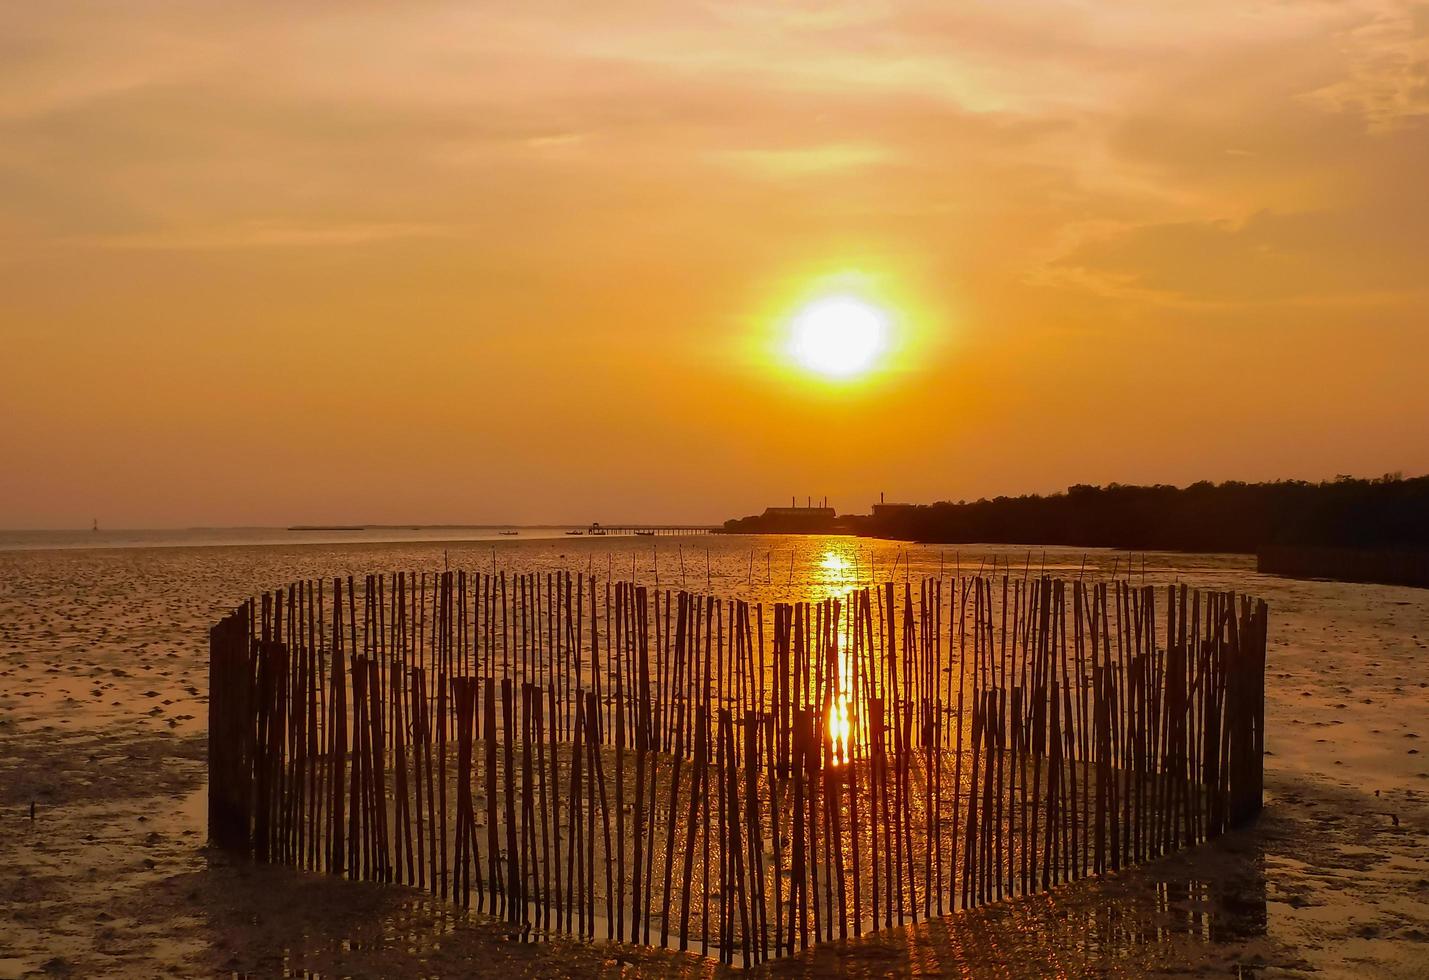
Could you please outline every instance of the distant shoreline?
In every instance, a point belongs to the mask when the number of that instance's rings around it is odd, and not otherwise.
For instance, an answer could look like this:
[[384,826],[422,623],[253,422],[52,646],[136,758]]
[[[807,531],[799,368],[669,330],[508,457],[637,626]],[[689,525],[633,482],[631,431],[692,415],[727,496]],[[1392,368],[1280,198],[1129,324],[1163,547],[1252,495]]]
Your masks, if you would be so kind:
[[1356,548],[1372,550],[1429,550],[1429,477],[1405,478],[1392,474],[1372,479],[1339,478],[1324,482],[1212,483],[1205,481],[1185,486],[1075,485],[1060,493],[936,503],[876,503],[869,514],[838,514],[830,507],[770,507],[761,514],[725,521],[726,533],[843,533],[927,543],[1057,544],[1067,546],[1253,554],[1269,546]]
[[[506,547],[523,542],[563,543],[573,548],[586,541],[671,541],[671,536],[647,537],[620,531],[640,525],[625,525],[602,534],[590,535],[588,524],[580,525],[320,525],[283,527],[63,530],[0,531],[0,554],[48,551],[107,551],[136,549],[359,546],[380,545],[479,546]],[[578,529],[582,534],[567,533]]]
[[1201,482],[1186,486],[1075,485],[1063,493],[924,504],[874,504],[869,515],[842,515],[827,507],[770,507],[762,514],[725,521],[723,533],[848,533],[873,538],[945,545],[983,543],[1014,545],[1258,555],[1262,570],[1278,574],[1429,587],[1429,477],[1406,478],[1391,474],[1375,479],[1340,478],[1324,482],[1282,481],[1258,484]]

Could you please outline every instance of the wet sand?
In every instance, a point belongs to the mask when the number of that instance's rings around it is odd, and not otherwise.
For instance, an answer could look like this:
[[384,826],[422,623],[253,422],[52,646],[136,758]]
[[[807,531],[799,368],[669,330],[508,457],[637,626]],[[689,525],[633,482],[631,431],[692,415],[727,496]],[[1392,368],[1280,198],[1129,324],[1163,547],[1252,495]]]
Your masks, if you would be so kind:
[[[0,551],[0,975],[429,975],[692,975],[722,972],[697,956],[557,937],[532,943],[488,917],[462,914],[413,890],[243,865],[205,847],[206,627],[242,596],[296,577],[442,566],[443,544],[425,543]],[[1415,976],[1429,970],[1429,763],[1421,752],[1429,724],[1429,591],[1379,586],[1297,581],[1259,576],[1246,556],[1146,555],[1146,580],[1242,589],[1266,597],[1272,610],[1267,693],[1267,809],[1255,828],[1118,875],[809,951],[760,972],[809,976],[970,973],[996,975],[1114,975]],[[839,538],[696,538],[658,541],[661,582],[679,581],[678,546],[691,588],[705,585],[705,548],[711,549],[711,588],[768,599],[790,595],[789,568],[811,598],[856,570],[929,572],[994,560],[1021,569],[1025,548],[928,549]],[[656,554],[637,539],[503,542],[496,558],[505,568],[596,568],[653,579]],[[490,567],[490,544],[445,545],[453,567]],[[1086,574],[1126,571],[1127,555],[1094,551]],[[1047,552],[1048,571],[1078,575],[1082,552]],[[845,556],[841,572],[827,570],[829,553]]]

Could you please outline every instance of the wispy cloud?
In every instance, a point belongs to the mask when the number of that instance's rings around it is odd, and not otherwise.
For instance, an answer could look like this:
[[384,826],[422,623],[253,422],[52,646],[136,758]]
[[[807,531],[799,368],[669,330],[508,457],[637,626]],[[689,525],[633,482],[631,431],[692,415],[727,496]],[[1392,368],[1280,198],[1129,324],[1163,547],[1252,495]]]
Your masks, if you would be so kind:
[[827,145],[774,149],[747,149],[722,151],[716,155],[717,159],[756,176],[779,179],[804,177],[836,172],[858,171],[877,166],[893,159],[893,153],[881,146],[866,144],[831,144]]
[[68,244],[103,249],[128,250],[208,250],[348,247],[405,239],[450,237],[455,229],[437,225],[413,223],[335,223],[323,225],[297,225],[281,220],[244,222],[228,226],[140,233],[82,236],[66,240]]

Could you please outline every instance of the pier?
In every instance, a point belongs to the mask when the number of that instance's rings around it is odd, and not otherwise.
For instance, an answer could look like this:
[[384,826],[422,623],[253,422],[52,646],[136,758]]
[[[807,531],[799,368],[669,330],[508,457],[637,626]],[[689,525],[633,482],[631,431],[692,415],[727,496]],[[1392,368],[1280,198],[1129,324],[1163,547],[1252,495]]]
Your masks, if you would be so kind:
[[716,533],[717,527],[707,525],[651,525],[637,524],[607,525],[595,524],[585,529],[579,529],[584,535],[595,536],[682,536]]

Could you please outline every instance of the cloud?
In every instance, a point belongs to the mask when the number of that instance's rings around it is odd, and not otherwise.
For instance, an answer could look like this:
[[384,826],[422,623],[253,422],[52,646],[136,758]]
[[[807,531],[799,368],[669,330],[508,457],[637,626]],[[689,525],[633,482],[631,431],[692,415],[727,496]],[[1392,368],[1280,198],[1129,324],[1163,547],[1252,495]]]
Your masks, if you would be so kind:
[[866,144],[827,144],[815,146],[774,149],[749,149],[724,151],[716,155],[718,159],[759,176],[777,179],[805,177],[834,172],[863,170],[889,161],[893,155],[884,147]]
[[1348,65],[1343,77],[1307,94],[1307,99],[1333,110],[1347,110],[1363,114],[1377,129],[1409,124],[1429,118],[1429,4],[1415,3],[1388,7],[1378,11],[1365,22],[1343,34]]
[[182,231],[123,234],[84,237],[69,240],[70,244],[106,249],[133,250],[215,250],[265,248],[345,247],[416,238],[435,238],[451,235],[452,229],[441,226],[415,223],[339,223],[303,226],[281,220],[244,222],[232,225]]
[[1357,298],[1379,303],[1387,294],[1429,295],[1424,269],[1429,267],[1429,234],[1423,221],[1428,215],[1344,210],[1292,213],[1259,212],[1242,221],[1183,222],[1145,225],[1082,243],[1056,264],[1063,270],[1111,293],[1125,292],[1182,303],[1223,304],[1257,304]]

